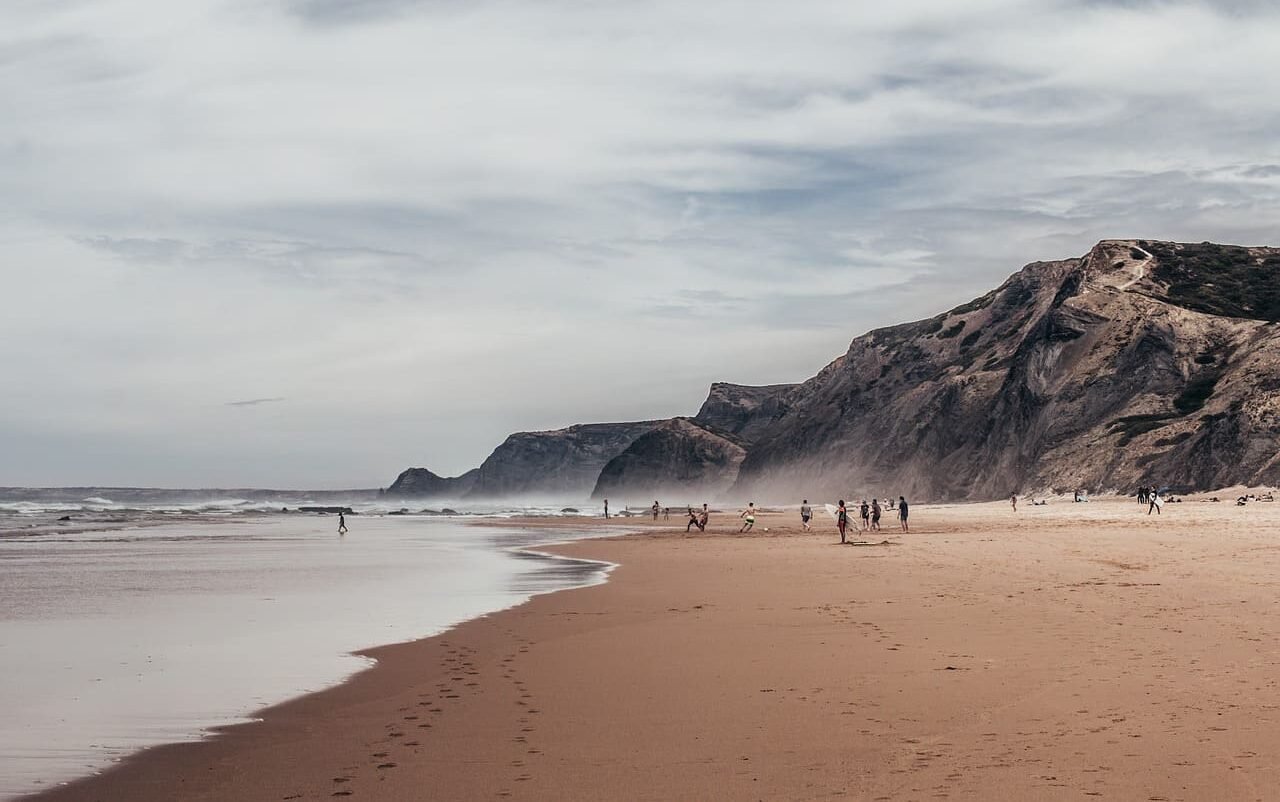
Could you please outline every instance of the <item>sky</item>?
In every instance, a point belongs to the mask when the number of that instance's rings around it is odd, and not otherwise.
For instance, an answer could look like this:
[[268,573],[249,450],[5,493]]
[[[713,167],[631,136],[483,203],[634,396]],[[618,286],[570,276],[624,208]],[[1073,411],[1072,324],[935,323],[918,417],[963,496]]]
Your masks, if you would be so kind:
[[330,488],[383,487],[408,465],[454,475],[478,464],[509,432],[696,413],[711,381],[762,384],[806,380],[868,329],[932,315],[984,293],[1027,262],[1080,256],[1103,237],[1280,245],[1280,11],[1274,3],[896,0],[892,3],[390,0],[5,0],[0,6],[0,323],[0,485],[112,485]]

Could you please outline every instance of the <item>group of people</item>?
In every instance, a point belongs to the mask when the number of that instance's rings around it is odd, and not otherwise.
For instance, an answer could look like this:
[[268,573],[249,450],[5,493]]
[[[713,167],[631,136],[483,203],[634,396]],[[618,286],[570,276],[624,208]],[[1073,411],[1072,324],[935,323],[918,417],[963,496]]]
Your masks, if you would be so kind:
[[[908,533],[909,504],[903,495],[895,501],[888,497],[882,503],[880,499],[862,500],[858,508],[860,522],[857,532],[881,531],[880,522],[885,509],[896,511],[901,530]],[[710,510],[705,502],[699,511],[688,505],[687,514],[686,534],[695,528],[704,533],[708,525]],[[834,516],[842,543],[847,543],[850,525],[848,504],[842,498],[835,509]],[[757,510],[753,501],[739,514],[743,522],[737,533],[744,534],[753,531],[756,522]],[[814,510],[806,498],[799,507],[803,531],[810,532]],[[670,518],[670,509],[662,507],[656,499],[650,509],[655,522],[661,515]],[[605,518],[609,517],[607,501],[605,501]]]
[[1148,504],[1148,516],[1153,512],[1160,515],[1165,499],[1161,496],[1161,491],[1153,487],[1143,486],[1138,488],[1136,495],[1139,504]]
[[[880,531],[880,521],[883,510],[879,499],[874,498],[869,502],[863,499],[858,507],[860,522],[858,531]],[[909,505],[904,496],[900,496],[895,504],[891,498],[885,499],[885,506],[892,511],[896,509],[902,532],[909,532]],[[845,500],[841,499],[838,503],[835,514],[837,527],[842,544],[847,543],[847,531],[849,524],[849,515]],[[807,499],[802,506],[802,518],[806,531],[808,531],[808,521],[803,513],[808,507]]]

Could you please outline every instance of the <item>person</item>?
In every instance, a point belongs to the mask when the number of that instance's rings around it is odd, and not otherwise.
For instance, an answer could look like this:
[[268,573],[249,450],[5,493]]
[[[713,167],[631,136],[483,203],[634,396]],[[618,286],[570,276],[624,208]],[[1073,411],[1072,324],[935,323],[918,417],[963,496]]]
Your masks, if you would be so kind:
[[848,522],[848,513],[843,499],[839,499],[836,516],[836,521],[842,544],[846,544],[846,530]]
[[659,501],[655,500],[651,508],[654,522],[658,519],[660,508]]
[[709,519],[709,512],[707,504],[704,502],[698,521],[698,526],[701,532],[705,532]]
[[686,533],[689,533],[693,527],[697,526],[701,529],[702,528],[699,523],[699,517],[690,506],[687,511],[689,520],[688,521],[686,529]]
[[742,527],[738,533],[742,533],[751,531],[755,522],[755,510],[753,502],[749,502],[748,508],[741,513],[741,517],[745,519]]
[[812,517],[812,509],[809,505],[809,503],[806,498],[802,503],[800,510],[803,531],[807,532],[810,531],[810,521]]
[[338,533],[340,535],[345,535],[348,531],[345,521],[344,513],[341,511],[339,512]]
[[670,507],[664,507],[663,512],[664,520],[669,520],[670,516]]
[[1159,490],[1153,490],[1149,494],[1150,501],[1149,503],[1148,514],[1149,516],[1153,510],[1158,514],[1162,514],[1161,512],[1164,501],[1161,497]]
[[880,521],[882,510],[878,499],[873,498],[871,504],[871,528],[876,531],[880,531]]
[[608,520],[610,516],[609,513],[609,503],[607,498],[603,500],[604,514],[604,518]]
[[869,528],[870,508],[868,502],[864,499],[861,503],[859,511],[860,515],[860,531],[867,531]]
[[1011,495],[1010,499],[1013,512],[1017,512],[1017,498],[1016,493]]
[[909,532],[908,520],[909,506],[904,496],[899,496],[897,507],[901,528],[903,532]]

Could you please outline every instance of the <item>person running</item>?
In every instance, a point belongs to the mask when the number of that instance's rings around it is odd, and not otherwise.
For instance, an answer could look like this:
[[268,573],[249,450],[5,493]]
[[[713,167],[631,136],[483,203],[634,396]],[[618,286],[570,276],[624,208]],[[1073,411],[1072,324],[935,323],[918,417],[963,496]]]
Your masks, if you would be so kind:
[[880,531],[880,519],[882,514],[882,510],[878,499],[873,498],[871,504],[871,528],[875,531]]
[[1154,511],[1158,514],[1162,514],[1162,509],[1164,502],[1158,490],[1151,490],[1149,493],[1150,503],[1149,501],[1148,516]]
[[704,502],[698,521],[698,526],[701,532],[705,532],[709,519],[709,512],[707,504]]
[[689,533],[693,527],[698,527],[701,529],[699,522],[699,517],[690,506],[687,511],[688,513],[688,521],[686,529],[686,533]]
[[860,531],[866,531],[869,529],[870,509],[868,502],[864,499],[861,503],[859,510],[860,518]]
[[812,517],[812,509],[809,505],[809,503],[806,498],[802,503],[800,510],[803,531],[807,532],[810,531],[810,521]]
[[897,507],[902,532],[909,532],[908,522],[909,506],[904,496],[899,496]]
[[654,521],[657,521],[661,509],[658,501],[655,500],[651,508]]
[[744,520],[744,524],[738,533],[751,532],[755,522],[755,512],[754,503],[750,502],[747,509],[740,514]]
[[836,516],[836,521],[842,544],[846,544],[846,531],[848,523],[848,513],[846,507],[845,502],[842,498],[838,504]]
[[338,535],[345,535],[348,531],[345,521],[344,513],[341,511],[339,512],[338,531]]
[[1013,512],[1017,512],[1017,495],[1012,493],[1010,500]]

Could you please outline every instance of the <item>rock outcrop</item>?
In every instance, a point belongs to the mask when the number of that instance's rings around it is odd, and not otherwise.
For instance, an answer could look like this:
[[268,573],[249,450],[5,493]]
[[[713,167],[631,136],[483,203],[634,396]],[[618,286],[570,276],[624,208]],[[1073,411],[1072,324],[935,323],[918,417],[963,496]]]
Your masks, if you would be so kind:
[[788,395],[788,409],[758,435],[742,466],[734,492],[783,499],[797,495],[903,494],[923,500],[989,500],[1017,492],[1086,488],[1095,491],[1126,490],[1143,483],[1190,489],[1280,482],[1280,260],[1280,249],[1105,240],[1082,258],[1029,264],[992,293],[931,319],[873,331],[854,340],[848,352]]
[[707,398],[693,420],[700,423],[734,435],[746,443],[752,442],[789,409],[789,396],[800,385],[790,384],[763,386],[750,386],[718,382],[712,384]]
[[570,499],[586,498],[594,488],[601,471],[608,462],[621,453],[639,437],[653,429],[660,421],[623,423],[583,424],[552,431],[524,432],[511,435],[484,462],[477,471],[474,483],[467,495],[472,498],[547,497]]
[[478,472],[476,468],[458,477],[442,477],[425,468],[409,468],[401,473],[385,493],[390,496],[408,498],[426,498],[459,499],[465,496],[473,486]]
[[691,503],[713,497],[733,484],[747,451],[743,441],[735,435],[689,418],[676,418],[665,422],[636,439],[627,449],[607,463],[601,471],[592,498],[668,499],[680,503]]

